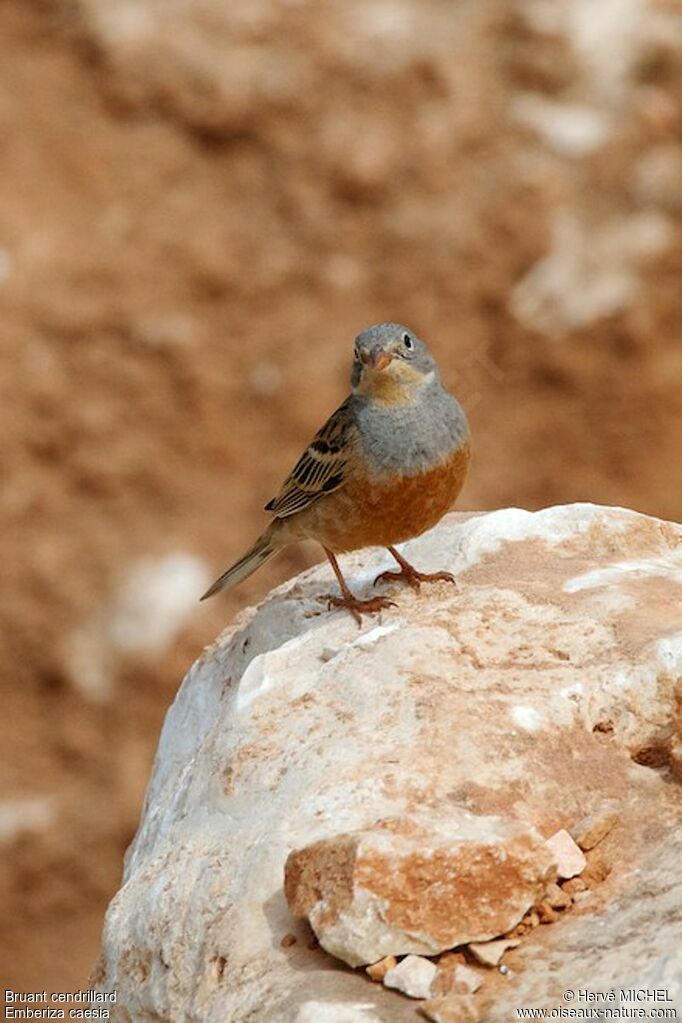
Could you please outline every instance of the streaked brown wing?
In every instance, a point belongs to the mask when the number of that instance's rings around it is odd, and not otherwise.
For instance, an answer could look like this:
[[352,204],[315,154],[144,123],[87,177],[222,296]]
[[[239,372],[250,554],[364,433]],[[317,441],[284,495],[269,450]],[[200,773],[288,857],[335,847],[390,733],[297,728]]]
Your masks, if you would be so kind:
[[339,488],[346,478],[348,462],[355,439],[355,428],[349,412],[350,397],[336,410],[312,441],[284,483],[278,495],[265,505],[265,509],[280,517],[287,517],[306,508],[321,497]]

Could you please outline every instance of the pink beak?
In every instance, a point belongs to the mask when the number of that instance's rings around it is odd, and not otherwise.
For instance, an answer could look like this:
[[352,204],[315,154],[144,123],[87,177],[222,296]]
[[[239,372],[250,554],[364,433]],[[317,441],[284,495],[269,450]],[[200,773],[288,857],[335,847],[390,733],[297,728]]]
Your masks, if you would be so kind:
[[363,352],[361,358],[363,363],[378,371],[385,369],[389,365],[392,360],[392,355],[376,347],[369,352]]

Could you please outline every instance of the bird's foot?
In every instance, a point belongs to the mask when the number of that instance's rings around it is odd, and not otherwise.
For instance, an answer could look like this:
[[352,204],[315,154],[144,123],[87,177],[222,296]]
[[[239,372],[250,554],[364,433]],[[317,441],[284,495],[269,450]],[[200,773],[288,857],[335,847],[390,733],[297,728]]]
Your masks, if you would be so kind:
[[427,573],[421,572],[407,564],[397,571],[385,571],[379,574],[374,581],[374,585],[386,581],[404,581],[415,590],[419,590],[422,582],[431,582],[446,581],[458,586],[456,579],[452,574],[446,571]]
[[347,597],[328,594],[317,599],[326,602],[328,611],[336,608],[348,610],[360,626],[362,622],[362,614],[372,614],[388,608],[397,606],[395,602],[383,597],[378,597],[362,600],[351,595]]

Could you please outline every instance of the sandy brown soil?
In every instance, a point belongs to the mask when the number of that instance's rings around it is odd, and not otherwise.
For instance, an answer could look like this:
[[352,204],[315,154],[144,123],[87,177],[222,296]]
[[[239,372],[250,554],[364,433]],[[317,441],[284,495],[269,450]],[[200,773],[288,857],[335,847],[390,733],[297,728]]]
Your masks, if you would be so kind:
[[[103,909],[119,880],[123,852],[133,835],[160,722],[187,665],[234,611],[319,555],[294,548],[224,601],[201,607],[168,653],[118,665],[114,697],[98,705],[73,686],[63,654],[71,632],[107,604],[126,567],[142,557],[183,550],[205,559],[216,572],[237,556],[265,521],[262,509],[306,440],[346,392],[351,338],[365,325],[387,318],[406,321],[432,342],[446,377],[470,411],[476,458],[461,509],[585,500],[626,505],[664,517],[682,518],[682,385],[680,204],[663,173],[641,188],[640,162],[651,149],[680,156],[682,59],[663,30],[632,60],[610,140],[583,158],[547,152],[542,140],[509,116],[508,99],[522,90],[561,100],[586,86],[561,36],[530,29],[512,2],[424,4],[413,35],[390,61],[381,48],[351,46],[326,4],[254,5],[253,22],[222,25],[210,0],[196,6],[196,37],[172,28],[133,49],[107,23],[98,0],[5,0],[0,6],[0,563],[0,675],[4,727],[0,772],[1,798],[53,798],[52,823],[17,834],[2,845],[0,956],[5,987],[69,989],[84,983],[96,950]],[[670,239],[633,271],[631,294],[616,308],[551,338],[512,313],[509,296],[551,245],[553,215],[560,206],[594,226],[644,211],[664,220]],[[231,55],[226,68],[259,68],[258,87],[197,76],[208,39]],[[675,4],[658,1],[655,15],[674,16]]]

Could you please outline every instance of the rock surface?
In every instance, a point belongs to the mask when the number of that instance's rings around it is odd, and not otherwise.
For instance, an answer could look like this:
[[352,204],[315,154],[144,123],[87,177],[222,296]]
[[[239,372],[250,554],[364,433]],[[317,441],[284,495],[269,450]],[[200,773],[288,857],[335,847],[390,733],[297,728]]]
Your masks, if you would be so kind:
[[[193,666],[166,718],[140,829],[127,855],[123,887],[109,906],[94,986],[118,992],[117,1019],[200,1020],[204,1023],[301,1023],[313,1003],[320,1019],[363,1019],[391,1023],[414,1020],[415,1005],[333,960],[314,944],[306,924],[293,919],[283,892],[284,865],[290,852],[331,837],[373,828],[377,821],[435,815],[445,823],[464,814],[496,817],[550,836],[613,802],[620,806],[620,826],[599,845],[613,865],[608,878],[556,925],[536,928],[506,955],[508,976],[490,970],[474,999],[487,1020],[505,1022],[514,1006],[555,1007],[566,988],[665,987],[678,1011],[682,1006],[682,830],[682,800],[667,765],[679,719],[676,687],[682,674],[682,529],[621,509],[576,505],[532,513],[508,509],[480,516],[450,516],[435,531],[405,546],[410,558],[426,570],[449,569],[458,575],[460,592],[444,584],[413,592],[390,588],[398,606],[358,628],[348,615],[322,612],[314,597],[331,585],[329,569],[318,567],[273,592],[261,607],[245,612]],[[362,595],[387,562],[383,554],[369,550],[344,559],[351,585]],[[297,935],[296,945],[280,946],[288,932]]]
[[474,1001],[470,996],[458,994],[431,999],[421,1004],[420,1010],[423,1017],[435,1023],[476,1023],[480,1017]]

